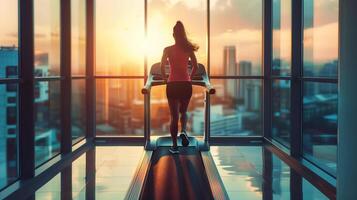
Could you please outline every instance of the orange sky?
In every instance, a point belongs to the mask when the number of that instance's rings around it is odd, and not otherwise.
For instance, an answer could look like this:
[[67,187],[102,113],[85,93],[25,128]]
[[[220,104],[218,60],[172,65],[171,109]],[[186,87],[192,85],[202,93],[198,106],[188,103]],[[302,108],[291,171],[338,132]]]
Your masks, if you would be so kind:
[[[159,61],[163,47],[173,44],[172,27],[178,19],[182,20],[192,41],[200,45],[200,49],[197,53],[199,62],[206,64],[206,0],[148,0],[148,36],[145,40],[144,23],[144,6],[142,0],[101,0],[96,2],[97,51],[97,72],[122,74],[127,73],[141,75],[143,71],[144,55],[147,54],[149,67],[152,63]],[[235,45],[237,49],[237,60],[252,60],[254,65],[261,65],[261,0],[256,0],[211,0],[211,68],[220,67],[222,63],[223,45]],[[313,33],[313,39],[305,40],[305,45],[314,47],[314,61],[321,62],[337,58],[337,10],[337,0],[315,0],[314,20],[315,28],[310,30],[306,30],[306,35]],[[47,12],[37,14],[36,23],[37,51],[51,51],[49,46],[54,45],[57,49],[59,45],[53,43],[54,33],[59,32],[58,14],[58,0],[35,0],[36,4],[35,9],[53,9],[49,17]],[[9,20],[0,20],[0,45],[17,45],[17,17],[17,1],[11,0],[0,0],[0,13]],[[290,34],[282,31],[282,35]]]

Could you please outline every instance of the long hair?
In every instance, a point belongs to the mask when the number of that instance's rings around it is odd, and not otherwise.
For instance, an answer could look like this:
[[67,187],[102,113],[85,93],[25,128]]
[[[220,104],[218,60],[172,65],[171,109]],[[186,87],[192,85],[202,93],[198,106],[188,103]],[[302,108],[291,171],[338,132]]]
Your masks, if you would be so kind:
[[198,45],[191,42],[187,37],[185,29],[183,24],[181,21],[177,21],[173,29],[173,35],[175,39],[177,45],[178,44],[184,51],[188,52],[192,51],[196,51],[200,48],[199,47]]

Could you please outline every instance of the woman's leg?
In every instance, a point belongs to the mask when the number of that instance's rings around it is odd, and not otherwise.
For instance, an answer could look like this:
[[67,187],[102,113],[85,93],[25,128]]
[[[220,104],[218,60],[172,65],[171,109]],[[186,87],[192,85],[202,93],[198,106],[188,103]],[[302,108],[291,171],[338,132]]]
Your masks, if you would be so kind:
[[179,110],[181,115],[180,118],[181,126],[181,130],[182,132],[186,132],[187,122],[187,111],[190,100],[191,99],[184,99],[180,100],[180,108]]
[[180,119],[181,125],[181,131],[186,133],[187,121],[187,111],[188,107],[192,94],[192,84],[189,82],[185,82],[182,87],[180,103],[180,107],[179,110],[181,115]]
[[173,143],[173,147],[177,147],[177,140],[178,128],[179,110],[179,100],[177,99],[168,98],[168,101],[170,109],[171,118],[170,131]]

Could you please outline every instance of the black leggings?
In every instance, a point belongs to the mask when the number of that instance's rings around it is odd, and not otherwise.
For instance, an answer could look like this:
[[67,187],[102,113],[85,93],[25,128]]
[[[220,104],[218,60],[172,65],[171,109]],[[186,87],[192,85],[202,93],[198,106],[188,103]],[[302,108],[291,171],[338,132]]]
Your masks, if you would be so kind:
[[168,82],[167,85],[166,90],[166,94],[167,96],[170,109],[171,118],[170,131],[172,138],[174,147],[175,146],[177,145],[178,121],[179,119],[179,114],[181,114],[180,120],[181,124],[182,131],[186,131],[187,117],[187,110],[192,94],[192,86],[191,82]]

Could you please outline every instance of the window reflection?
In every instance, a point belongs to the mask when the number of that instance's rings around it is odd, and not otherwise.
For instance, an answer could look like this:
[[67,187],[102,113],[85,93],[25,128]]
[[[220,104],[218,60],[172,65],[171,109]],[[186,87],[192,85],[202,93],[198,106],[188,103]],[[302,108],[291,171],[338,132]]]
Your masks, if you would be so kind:
[[291,128],[290,117],[291,113],[290,106],[290,95],[291,91],[290,84],[290,80],[274,80],[272,86],[273,87],[272,94],[272,135],[273,139],[275,139],[290,148],[290,136]]
[[[304,153],[305,157],[334,176],[336,175],[337,133],[337,108],[338,96],[337,83],[329,83],[305,82],[303,85],[304,98],[303,96],[303,137]],[[304,77],[324,77],[335,78],[337,81],[338,68],[338,0],[325,1],[321,0],[304,0],[304,52],[303,73]]]
[[211,81],[216,89],[216,94],[211,97],[211,107],[210,128],[212,136],[243,136],[262,135],[262,85],[261,80],[254,80],[246,79],[236,80],[232,79],[220,80],[215,79]]
[[286,76],[291,74],[291,15],[291,0],[273,0],[273,52],[272,75]]
[[332,0],[328,1],[322,0],[304,0],[304,42],[303,40],[304,48],[304,68],[303,72],[306,77],[337,77],[338,55],[338,0]]
[[304,178],[302,182],[303,192],[304,190],[303,196],[303,200],[327,200],[328,198],[320,191],[316,188],[310,183],[305,179]]
[[79,141],[77,139],[83,138],[85,136],[86,126],[86,100],[85,79],[75,79],[73,80],[72,81],[72,94],[71,98],[72,111],[71,109],[72,115],[71,114],[72,120],[72,138],[73,142]]
[[34,40],[35,44],[35,73],[34,71],[36,77],[59,76],[60,74],[60,12],[60,0],[34,0],[34,26],[35,36]]
[[35,106],[34,104],[35,112],[35,162],[37,166],[50,159],[54,156],[58,154],[60,150],[60,85],[60,81],[36,81],[35,84]]
[[144,122],[144,103],[143,96],[141,93],[141,89],[143,86],[143,80],[139,79],[97,79],[96,84],[96,132],[98,136],[107,135],[119,135],[123,136],[127,135],[131,136],[136,135],[143,136]]
[[336,176],[337,134],[337,105],[338,101],[337,84],[323,83],[305,82],[304,85],[303,112],[303,139],[304,153],[306,157],[330,173]]
[[[295,182],[294,183],[292,179],[291,181],[291,173],[290,175],[291,170],[289,166],[283,162],[280,158],[273,154],[269,152],[268,154],[271,154],[272,167],[271,172],[272,170],[272,187],[273,199],[290,199],[291,195],[291,186],[296,187],[298,187]],[[269,150],[265,150],[263,151],[267,151]]]

